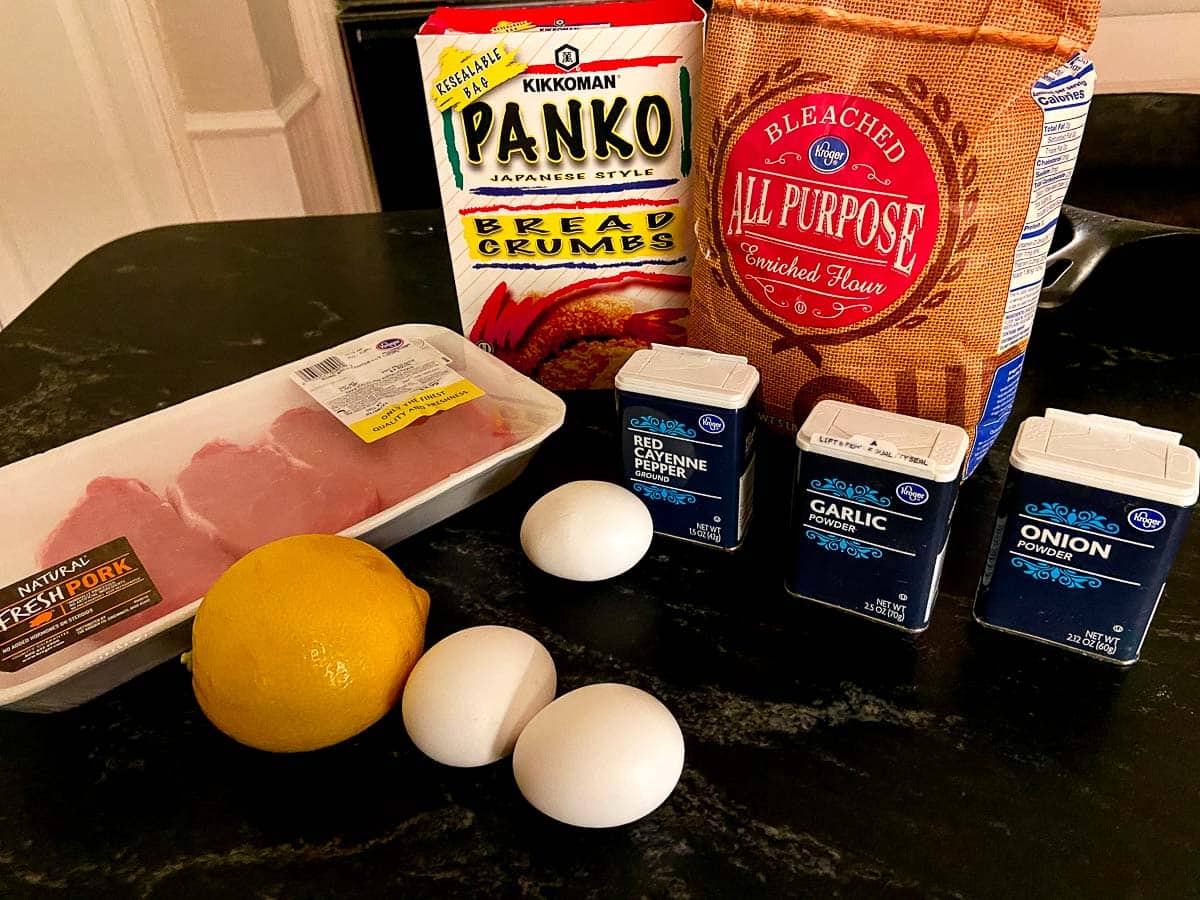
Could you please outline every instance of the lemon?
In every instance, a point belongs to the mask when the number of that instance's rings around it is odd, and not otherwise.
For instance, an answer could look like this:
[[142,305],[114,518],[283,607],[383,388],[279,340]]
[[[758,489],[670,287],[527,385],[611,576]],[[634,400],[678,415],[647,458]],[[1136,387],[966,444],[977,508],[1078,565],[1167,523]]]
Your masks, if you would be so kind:
[[219,578],[201,603],[194,622],[191,661],[194,693],[203,712],[218,729],[241,743],[264,750],[283,752],[306,751],[332,745],[359,733],[383,716],[400,698],[406,678],[422,652],[430,597],[411,582],[383,553],[360,541],[333,535],[300,535],[277,540],[248,553]]

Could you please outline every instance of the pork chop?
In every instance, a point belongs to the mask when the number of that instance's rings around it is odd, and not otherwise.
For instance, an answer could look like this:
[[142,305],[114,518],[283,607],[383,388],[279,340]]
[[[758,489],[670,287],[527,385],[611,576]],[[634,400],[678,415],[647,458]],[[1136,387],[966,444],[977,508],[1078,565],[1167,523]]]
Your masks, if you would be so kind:
[[454,471],[459,471],[516,443],[517,438],[494,400],[485,396],[418,421],[413,426],[432,449]]
[[[135,628],[152,618],[199,599],[235,559],[207,536],[187,526],[176,510],[139,480],[100,476],[89,483],[83,496],[42,543],[37,558],[39,567],[48,567],[120,537],[126,538],[163,598],[151,615],[136,614],[128,620]],[[104,631],[106,641],[114,636],[111,628]],[[122,622],[122,633],[132,630]]]
[[359,473],[377,488],[383,509],[397,504],[449,474],[453,470],[427,447],[410,428],[370,444],[363,441],[326,410],[301,406],[281,414],[270,427],[269,438],[273,445],[320,472],[350,471]]
[[475,406],[489,401],[482,399],[420,419],[395,433],[369,444],[363,441],[325,410],[312,407],[298,407],[280,414],[269,430],[269,440],[286,453],[322,472],[353,471],[361,474],[377,488],[383,508],[397,504],[454,473],[495,453],[514,442],[512,433],[494,406]]
[[261,443],[245,447],[218,439],[201,447],[168,490],[168,498],[186,521],[209,532],[225,550],[239,557],[272,540],[301,533],[336,533],[376,513],[380,508],[379,496],[374,486],[352,469],[320,470],[293,460],[277,448]]

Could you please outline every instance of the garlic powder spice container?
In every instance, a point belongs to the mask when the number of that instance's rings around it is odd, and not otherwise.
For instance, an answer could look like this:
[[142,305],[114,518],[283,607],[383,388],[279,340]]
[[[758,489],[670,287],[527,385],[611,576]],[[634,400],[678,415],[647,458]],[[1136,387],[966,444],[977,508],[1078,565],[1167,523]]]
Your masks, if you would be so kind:
[[744,357],[656,344],[634,353],[616,375],[625,483],[648,505],[657,533],[725,549],[735,549],[741,544],[752,512],[756,423],[749,405],[759,384],[759,373]]
[[936,594],[968,437],[961,427],[863,407],[829,399],[816,404],[795,438],[800,451],[793,494],[791,531],[793,552],[785,586],[792,595],[851,612],[913,633],[928,627]]
[[975,602],[975,618],[982,624],[1123,665],[1136,662],[1197,497],[1200,472],[1196,451],[1180,445],[1180,434],[1110,417],[1048,409],[1044,416],[1027,418],[1021,425],[1010,458],[1010,467],[987,564]]

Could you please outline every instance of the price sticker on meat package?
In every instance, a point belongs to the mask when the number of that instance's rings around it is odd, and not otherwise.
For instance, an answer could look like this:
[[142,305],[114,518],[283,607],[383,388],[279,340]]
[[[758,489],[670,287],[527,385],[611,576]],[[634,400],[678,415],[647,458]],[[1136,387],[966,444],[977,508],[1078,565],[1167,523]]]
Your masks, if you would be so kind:
[[292,373],[292,379],[366,443],[370,443],[387,436],[425,417],[463,404],[482,396],[486,393],[451,367],[451,359],[424,340],[407,340],[398,336],[371,343],[348,343],[322,359],[312,362]]

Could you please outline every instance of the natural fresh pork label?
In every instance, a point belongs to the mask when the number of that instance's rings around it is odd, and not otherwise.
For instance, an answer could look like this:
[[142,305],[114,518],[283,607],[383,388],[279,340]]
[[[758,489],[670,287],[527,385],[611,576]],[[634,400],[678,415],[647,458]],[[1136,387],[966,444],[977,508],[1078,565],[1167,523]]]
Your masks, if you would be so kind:
[[887,107],[869,99],[845,94],[823,93],[797,97],[775,107],[749,126],[733,146],[724,174],[720,232],[741,282],[756,304],[793,324],[821,328],[844,327],[872,316],[897,302],[919,277],[928,262],[937,237],[940,213],[936,178],[926,152],[907,124]]
[[163,598],[126,538],[119,537],[50,566],[33,575],[0,589],[0,672],[13,673],[58,651],[97,634],[108,627],[160,602]]

